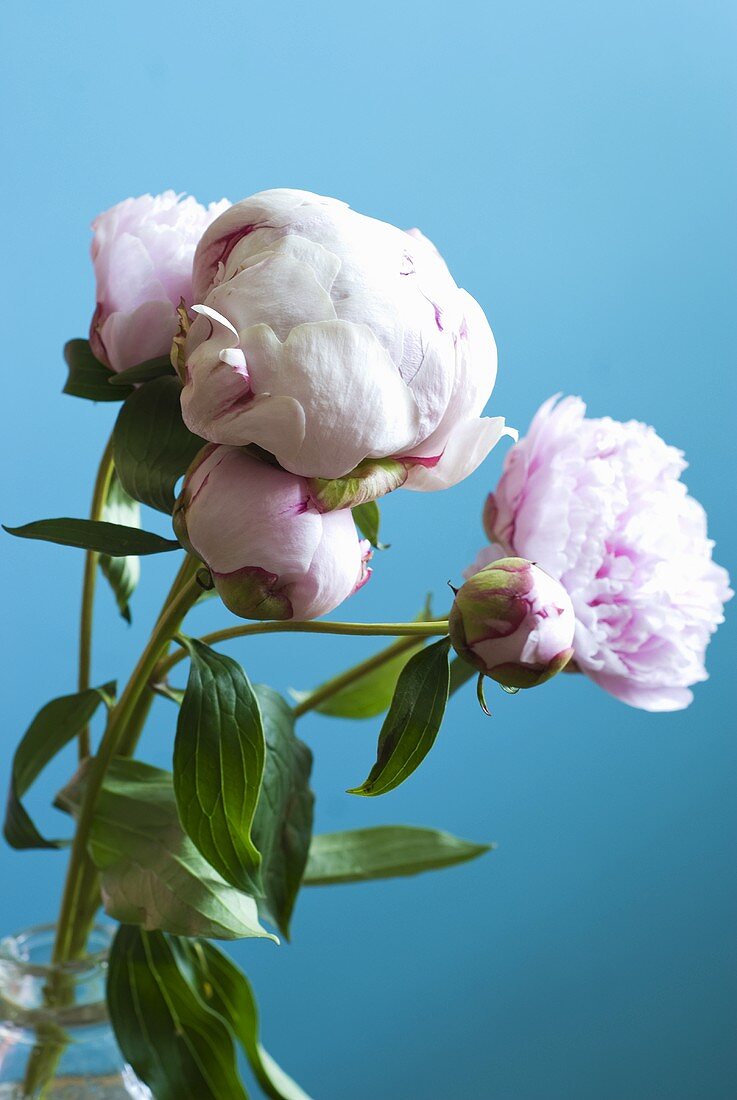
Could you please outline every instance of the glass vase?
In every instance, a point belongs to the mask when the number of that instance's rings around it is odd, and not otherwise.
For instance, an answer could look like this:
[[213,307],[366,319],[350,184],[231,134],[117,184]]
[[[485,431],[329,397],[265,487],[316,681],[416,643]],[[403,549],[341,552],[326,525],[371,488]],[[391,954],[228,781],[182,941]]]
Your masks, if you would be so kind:
[[105,982],[108,952],[115,928],[97,924],[89,938],[88,953],[83,959],[61,966],[50,965],[55,927],[46,924],[0,940],[0,1100],[151,1100],[153,1094],[140,1082],[122,1057],[109,1022],[105,1000]]

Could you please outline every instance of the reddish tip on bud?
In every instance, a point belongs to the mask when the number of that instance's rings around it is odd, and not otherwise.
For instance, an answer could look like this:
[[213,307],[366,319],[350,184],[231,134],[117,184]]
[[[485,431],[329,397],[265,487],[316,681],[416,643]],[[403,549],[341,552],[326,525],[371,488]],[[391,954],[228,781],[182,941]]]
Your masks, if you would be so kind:
[[536,565],[522,558],[504,558],[492,563],[470,578],[457,593],[450,617],[450,635],[453,646],[461,657],[484,674],[508,687],[527,688],[543,683],[565,667],[573,653],[575,617],[570,597],[561,584]]

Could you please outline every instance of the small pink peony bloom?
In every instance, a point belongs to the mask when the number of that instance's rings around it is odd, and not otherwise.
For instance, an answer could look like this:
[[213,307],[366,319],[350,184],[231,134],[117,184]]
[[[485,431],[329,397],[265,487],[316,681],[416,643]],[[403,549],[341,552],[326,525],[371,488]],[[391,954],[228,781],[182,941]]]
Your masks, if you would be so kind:
[[226,200],[204,207],[191,197],[183,198],[170,190],[158,196],[145,195],[125,200],[98,216],[93,223],[92,258],[95,270],[97,307],[91,324],[90,341],[94,355],[117,372],[156,357],[168,355],[178,328],[176,309],[182,297],[187,305],[192,304],[192,264],[195,248],[207,226],[231,204]]
[[337,510],[323,516],[310,505],[305,480],[251,456],[245,451],[234,447],[209,445],[202,450],[188,471],[175,511],[174,523],[178,536],[209,566],[218,592],[229,610],[242,617],[260,619],[314,619],[334,609],[369,579],[370,543],[359,540],[350,509]]
[[575,625],[575,617],[570,598],[562,585],[533,563],[517,557],[509,557],[494,561],[469,577],[456,595],[449,621],[450,638],[458,654],[487,676],[509,687],[529,688],[544,682],[563,669],[571,657]]
[[471,473],[503,434],[511,434],[501,418],[480,417],[495,382],[497,359],[493,336],[480,305],[456,285],[438,251],[418,231],[407,232],[352,211],[345,203],[302,191],[283,189],[262,192],[228,209],[204,234],[194,260],[194,293],[199,315],[188,334],[186,380],[182,397],[183,417],[192,431],[212,441],[237,445],[255,443],[275,455],[285,469],[308,478],[342,478],[367,459],[395,458],[407,465],[406,487],[419,490],[444,489]]
[[692,700],[691,685],[707,678],[703,660],[710,636],[723,620],[723,604],[732,596],[726,571],[711,560],[713,544],[707,537],[706,515],[700,504],[688,495],[680,476],[686,465],[681,452],[666,444],[653,429],[640,423],[585,418],[586,407],[579,398],[549,399],[538,411],[527,435],[507,455],[501,480],[484,508],[484,525],[493,545],[481,551],[470,573],[505,553],[525,555],[561,581],[570,595],[576,615],[575,661],[579,669],[622,701],[650,711],[684,709]]

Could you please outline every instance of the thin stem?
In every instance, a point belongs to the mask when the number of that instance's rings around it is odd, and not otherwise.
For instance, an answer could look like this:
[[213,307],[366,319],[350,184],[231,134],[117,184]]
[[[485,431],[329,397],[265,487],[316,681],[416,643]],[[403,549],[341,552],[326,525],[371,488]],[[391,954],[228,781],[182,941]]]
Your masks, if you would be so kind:
[[[202,637],[200,641],[208,645],[212,645],[239,637],[273,633],[312,633],[333,635],[409,637],[414,639],[447,634],[448,630],[448,620],[426,622],[382,623],[326,622],[322,621],[276,621],[254,622],[213,632]],[[187,652],[181,648],[160,662],[155,671],[155,679],[163,679],[175,665],[185,658]]]
[[[87,690],[90,686],[91,668],[91,645],[94,604],[97,575],[100,555],[95,551],[88,550],[85,555],[80,620],[78,686],[80,692]],[[111,435],[101,459],[94,486],[89,518],[95,522],[102,519],[114,470],[112,439]],[[90,755],[90,732],[88,724],[79,732],[78,743],[78,752],[80,761]]]
[[87,846],[98,797],[111,761],[123,745],[129,725],[134,719],[141,694],[145,691],[154,669],[186,614],[201,594],[195,578],[191,577],[179,590],[158,619],[150,638],[118,702],[110,713],[108,724],[96,754],[91,760],[71,851],[66,883],[58,922],[53,961],[59,963],[69,960],[75,936],[74,930],[77,914],[83,901],[82,895],[86,873]]
[[415,636],[400,638],[392,644],[371,657],[329,680],[313,691],[292,709],[294,717],[298,718],[314,709],[346,687],[396,657],[410,650],[418,644]]

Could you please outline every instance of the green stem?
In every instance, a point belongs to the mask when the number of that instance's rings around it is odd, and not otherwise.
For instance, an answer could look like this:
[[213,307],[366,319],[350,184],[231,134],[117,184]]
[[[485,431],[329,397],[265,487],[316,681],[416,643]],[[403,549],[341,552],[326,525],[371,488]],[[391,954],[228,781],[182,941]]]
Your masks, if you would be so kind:
[[[91,650],[92,628],[96,583],[100,554],[89,550],[85,553],[80,620],[79,646],[78,688],[81,693],[90,687],[91,667]],[[108,442],[100,462],[94,486],[89,518],[96,522],[102,519],[114,470],[112,440],[112,436]],[[88,724],[79,732],[78,743],[78,752],[80,761],[90,755],[90,732]]]
[[177,593],[161,614],[146,646],[118,702],[110,713],[108,724],[96,754],[91,760],[71,851],[68,872],[57,927],[57,935],[53,958],[56,964],[71,959],[78,913],[84,902],[83,893],[86,876],[87,845],[94,816],[97,799],[110,763],[123,747],[131,749],[127,732],[137,713],[140,697],[145,691],[154,670],[187,612],[198,599],[201,591],[193,575],[186,583],[181,584]]
[[416,636],[400,638],[394,643],[378,653],[327,681],[308,695],[298,704],[293,709],[293,717],[298,718],[314,709],[340,691],[362,677],[380,667],[387,662],[418,645]]
[[[312,633],[332,635],[403,637],[414,639],[447,634],[448,630],[448,620],[425,622],[418,621],[401,623],[365,623],[318,621],[276,621],[254,622],[213,632],[202,637],[200,641],[208,645],[212,645],[239,637],[273,633]],[[159,663],[156,669],[154,682],[165,677],[174,666],[184,659],[186,651],[181,648]]]

